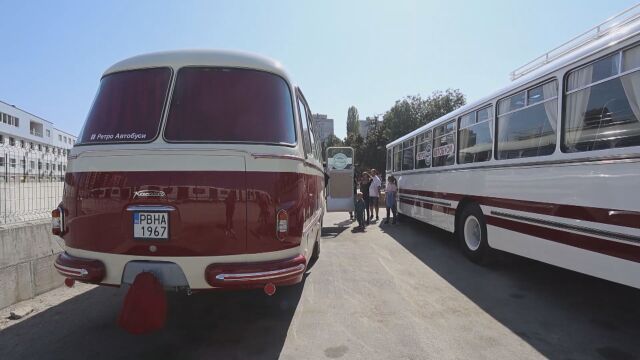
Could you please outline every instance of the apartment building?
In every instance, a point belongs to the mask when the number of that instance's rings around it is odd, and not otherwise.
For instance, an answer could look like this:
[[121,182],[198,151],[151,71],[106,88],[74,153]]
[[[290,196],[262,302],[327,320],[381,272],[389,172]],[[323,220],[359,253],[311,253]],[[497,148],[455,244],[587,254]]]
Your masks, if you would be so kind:
[[24,180],[37,180],[45,178],[62,178],[66,170],[68,152],[75,144],[77,137],[69,133],[56,128],[53,123],[10,104],[0,101],[0,179],[14,178],[18,177]]

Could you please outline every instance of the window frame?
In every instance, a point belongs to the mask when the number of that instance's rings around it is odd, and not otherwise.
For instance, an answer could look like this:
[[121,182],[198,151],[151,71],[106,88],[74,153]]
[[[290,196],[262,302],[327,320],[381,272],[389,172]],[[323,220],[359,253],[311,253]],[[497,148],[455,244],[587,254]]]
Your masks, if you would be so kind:
[[[294,87],[285,77],[273,72],[260,69],[245,67],[222,66],[208,65],[189,65],[182,66],[173,71],[167,96],[161,119],[161,126],[162,140],[168,143],[197,144],[237,144],[260,145],[268,145],[289,147],[293,148],[297,146],[298,142],[297,131],[297,122],[296,117],[297,107],[296,103],[297,99],[297,93],[301,90],[297,87]],[[236,70],[240,70],[260,72],[275,76],[283,80],[287,87],[291,101],[292,113],[292,120],[294,128],[294,143],[261,142],[245,141],[205,141],[167,140],[165,136],[169,113],[173,99],[174,88],[178,78],[180,70],[188,68],[200,68]]]
[[[417,164],[418,160],[417,157],[418,151],[418,147],[423,144],[428,144],[432,151],[433,143],[433,128],[430,128],[420,133],[415,136],[415,147],[414,166],[414,170],[419,170],[430,169],[432,166],[432,155],[430,152],[429,159],[429,165],[424,167],[418,167]],[[428,134],[428,137],[424,140],[420,142],[418,141],[418,137],[423,136]]]
[[[415,162],[416,136],[405,139],[398,145],[401,145],[401,156],[400,167],[401,167],[400,171],[410,171],[415,169]],[[405,150],[409,150],[407,149],[411,149],[412,155],[412,162],[411,160],[412,165],[411,168],[404,169],[404,156]],[[405,148],[405,144],[409,142],[411,142],[411,145]]]
[[[313,148],[311,142],[311,131],[309,137],[309,142],[307,143],[304,136],[304,126],[302,116],[302,111],[305,110],[305,120],[307,128],[308,130],[309,126],[309,120],[308,116],[309,112],[308,105],[305,100],[304,96],[299,88],[296,88],[296,102],[297,114],[298,118],[296,127],[299,126],[301,134],[302,149],[303,149],[305,160],[310,158],[309,154],[313,152]],[[300,109],[302,105],[304,109]],[[297,129],[296,132],[296,139],[297,137]]]
[[[553,153],[542,155],[504,159],[498,159],[499,120],[500,116],[509,115],[516,112],[525,110],[535,106],[540,105],[553,100],[562,101],[563,106],[564,108],[564,97],[561,97],[560,90],[560,82],[556,76],[550,76],[544,78],[539,81],[532,84],[525,84],[523,88],[519,88],[515,91],[509,93],[495,100],[495,111],[493,115],[494,122],[493,127],[493,133],[494,137],[493,141],[494,145],[492,159],[498,161],[510,161],[552,156],[558,153],[558,132],[561,131],[561,126],[558,124],[563,122],[562,120],[563,110],[561,109],[557,116],[556,130],[555,131],[556,142]],[[536,102],[532,104],[528,104],[529,98],[529,90],[545,85],[556,81],[556,96],[551,98]],[[524,92],[525,106],[500,114],[499,111],[499,106],[500,102],[518,94]]]
[[[610,151],[633,148],[638,148],[640,145],[629,146],[625,147],[618,147],[607,149],[602,149],[579,151],[567,151],[567,146],[565,146],[566,132],[566,118],[565,114],[567,102],[567,96],[573,93],[581,91],[603,83],[635,73],[640,71],[640,66],[625,71],[623,70],[624,62],[624,52],[633,48],[640,47],[640,41],[635,43],[622,47],[612,52],[609,52],[574,68],[568,70],[564,73],[563,78],[561,91],[562,99],[562,104],[560,122],[561,123],[559,127],[560,131],[559,147],[562,154],[571,154],[577,156],[591,154],[595,152]],[[592,65],[601,60],[618,54],[618,73],[612,76],[608,77],[578,88],[567,91],[569,76],[573,73]]]
[[[430,168],[439,167],[455,166],[457,163],[457,116],[430,128],[433,130],[432,137],[432,155],[431,164]],[[434,151],[436,147],[435,144],[436,140],[450,135],[452,133],[454,141],[453,158],[454,160],[452,164],[434,165],[435,161]],[[443,134],[436,137],[436,129],[442,126],[446,131],[447,125],[451,124],[453,122],[453,128],[451,132],[443,132]]]
[[[456,159],[455,164],[462,165],[481,163],[483,163],[495,160],[495,149],[497,145],[496,129],[497,111],[495,110],[498,102],[496,100],[496,106],[492,103],[486,104],[471,111],[465,113],[457,117],[456,137],[455,150]],[[487,160],[461,163],[460,160],[460,131],[483,123],[489,123],[489,127],[492,135],[491,144],[491,155]],[[474,113],[475,122],[469,125],[461,127],[462,117]],[[478,113],[486,108],[491,110],[490,116],[486,119],[478,122]],[[529,92],[525,92],[525,96],[527,96]],[[519,92],[513,93],[518,95]],[[523,109],[519,108],[515,111]]]
[[[159,119],[159,121],[156,133],[153,137],[145,141],[134,141],[136,142],[126,141],[98,142],[84,143],[79,141],[78,146],[110,145],[125,144],[147,144],[155,142],[160,136],[162,134],[163,141],[167,142],[164,138],[164,130],[168,109],[169,109],[170,101],[172,97],[176,71],[171,66],[154,66],[150,67],[138,68],[113,72],[105,75],[100,78],[100,84],[103,79],[109,76],[128,72],[152,69],[167,69],[170,71],[167,89],[165,95]],[[91,105],[89,108],[89,114],[99,94],[100,85],[99,86]],[[78,136],[78,139],[82,139],[87,119],[85,121]]]

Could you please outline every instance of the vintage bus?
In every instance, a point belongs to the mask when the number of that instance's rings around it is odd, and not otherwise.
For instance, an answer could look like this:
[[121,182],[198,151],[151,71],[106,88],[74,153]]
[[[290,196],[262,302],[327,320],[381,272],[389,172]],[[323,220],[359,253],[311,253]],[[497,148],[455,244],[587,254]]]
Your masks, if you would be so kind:
[[307,266],[320,255],[319,241],[325,206],[325,177],[320,146],[309,107],[301,90],[294,86],[280,63],[264,57],[236,52],[199,50],[164,52],[138,56],[119,62],[106,70],[78,141],[70,154],[62,203],[53,213],[53,232],[65,240],[65,252],[54,262],[58,272],[70,280],[113,286],[132,283],[138,274],[149,271],[156,276],[165,289],[191,290],[263,288],[271,296],[277,286],[299,283]]
[[455,233],[465,254],[473,260],[481,261],[491,249],[498,249],[579,272],[638,288],[640,283],[640,24],[636,6],[633,16],[627,13],[598,26],[513,73],[510,85],[486,97],[458,109],[392,142],[387,145],[387,173],[397,176],[399,186],[399,213]]

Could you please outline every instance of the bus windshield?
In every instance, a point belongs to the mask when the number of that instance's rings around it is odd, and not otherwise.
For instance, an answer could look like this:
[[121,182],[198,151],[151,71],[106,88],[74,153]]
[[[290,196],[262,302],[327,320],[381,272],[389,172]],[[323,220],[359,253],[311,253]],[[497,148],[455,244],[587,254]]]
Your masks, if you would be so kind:
[[240,142],[286,144],[295,144],[296,138],[290,89],[285,80],[276,75],[257,70],[202,67],[189,67],[179,70],[174,91],[164,136],[167,141],[186,142]]
[[157,135],[164,103],[171,77],[171,71],[168,67],[147,69],[114,73],[106,76],[102,79],[98,92],[90,111],[79,139],[81,144],[147,142],[152,141]]

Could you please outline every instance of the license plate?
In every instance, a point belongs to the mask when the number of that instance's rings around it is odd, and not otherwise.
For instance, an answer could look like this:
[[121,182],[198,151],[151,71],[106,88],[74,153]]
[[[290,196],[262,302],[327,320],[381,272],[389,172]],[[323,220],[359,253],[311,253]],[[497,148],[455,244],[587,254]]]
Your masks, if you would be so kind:
[[133,235],[135,239],[168,239],[169,229],[169,218],[167,212],[133,212]]

